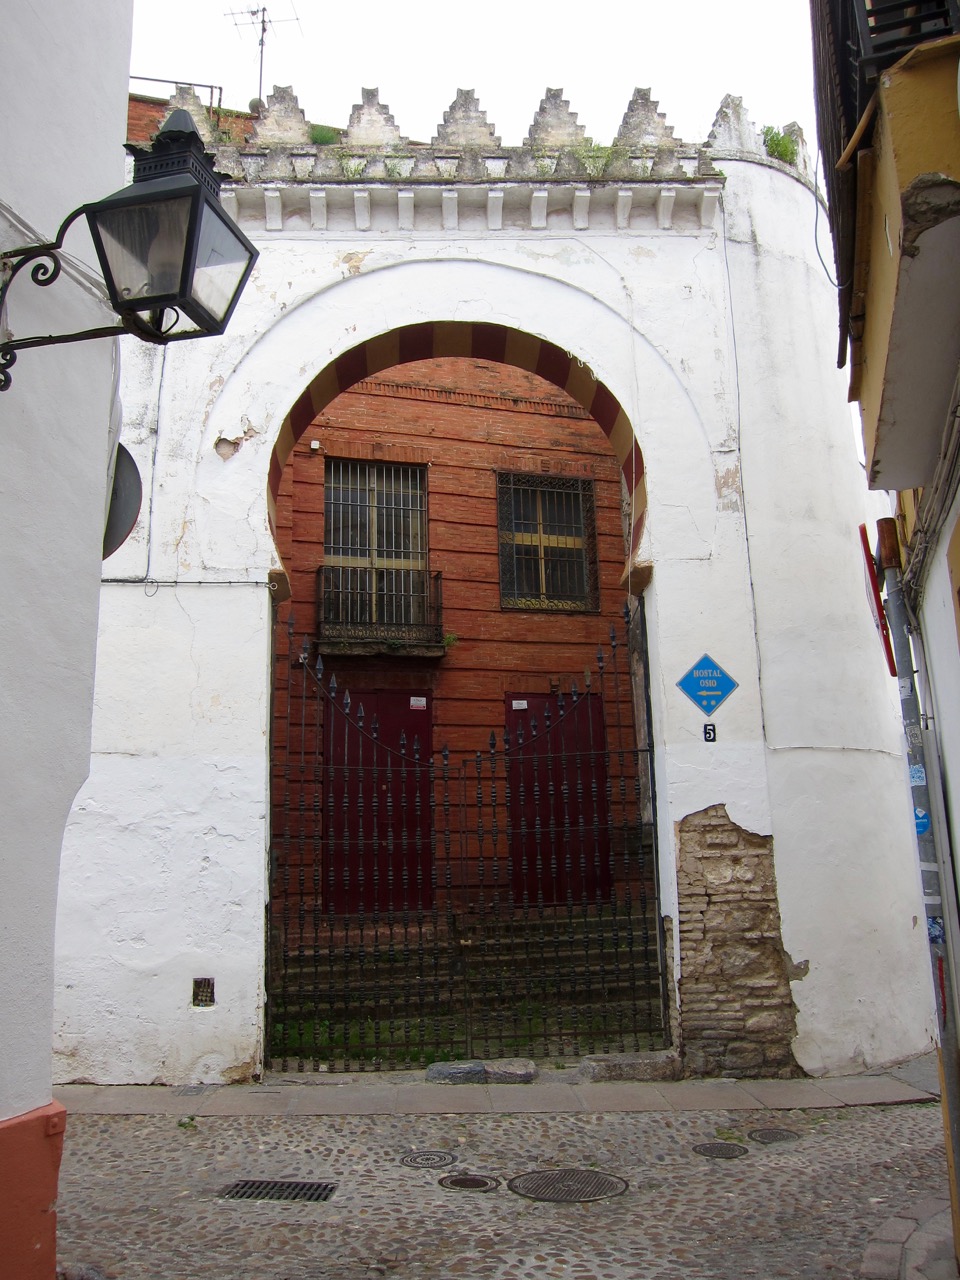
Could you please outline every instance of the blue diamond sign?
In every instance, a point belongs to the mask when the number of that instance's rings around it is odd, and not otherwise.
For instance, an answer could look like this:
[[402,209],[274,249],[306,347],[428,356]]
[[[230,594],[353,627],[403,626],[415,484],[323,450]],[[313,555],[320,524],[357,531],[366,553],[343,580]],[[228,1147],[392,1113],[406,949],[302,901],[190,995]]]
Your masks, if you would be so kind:
[[721,668],[708,654],[704,654],[700,660],[677,682],[677,686],[707,715],[716,710],[737,687],[738,683]]

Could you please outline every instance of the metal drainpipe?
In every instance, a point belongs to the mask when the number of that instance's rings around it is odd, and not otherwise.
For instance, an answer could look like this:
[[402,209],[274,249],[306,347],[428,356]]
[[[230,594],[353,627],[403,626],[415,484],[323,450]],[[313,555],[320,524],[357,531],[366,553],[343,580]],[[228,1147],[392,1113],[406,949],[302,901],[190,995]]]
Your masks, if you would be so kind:
[[879,556],[886,596],[885,609],[895,656],[917,834],[918,851],[940,1041],[937,1053],[941,1086],[941,1097],[950,1188],[955,1255],[960,1259],[960,1198],[957,1175],[960,1164],[960,1057],[958,1053],[956,1006],[954,996],[954,961],[945,924],[942,884],[949,895],[954,892],[949,852],[937,847],[926,769],[922,720],[915,684],[909,618],[902,590],[900,550],[895,518],[878,519]]

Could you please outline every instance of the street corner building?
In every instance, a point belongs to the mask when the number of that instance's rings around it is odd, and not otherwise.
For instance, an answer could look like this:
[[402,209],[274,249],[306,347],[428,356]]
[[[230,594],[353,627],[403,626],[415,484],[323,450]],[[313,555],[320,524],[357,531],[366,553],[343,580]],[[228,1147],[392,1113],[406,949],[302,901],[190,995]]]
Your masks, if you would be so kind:
[[291,89],[276,89],[257,116],[209,110],[184,86],[170,102],[131,100],[130,139],[145,142],[174,107],[189,109],[226,180],[220,198],[261,255],[226,336],[161,351],[139,346],[124,359],[124,444],[138,464],[146,498],[132,537],[104,564],[91,773],[72,810],[62,857],[54,1065],[59,1080],[191,1083],[248,1079],[265,1068],[388,1069],[454,1059],[650,1054],[651,1069],[698,1075],[821,1074],[889,1063],[931,1047],[935,1024],[896,682],[888,675],[865,596],[858,529],[867,495],[835,356],[836,294],[818,258],[815,230],[827,228],[802,135],[788,125],[773,156],[738,98],[725,98],[705,142],[680,141],[646,90],[634,92],[612,145],[594,144],[559,90],[548,89],[520,146],[504,146],[472,91],[459,91],[429,143],[408,140],[374,89],[365,89],[344,130],[309,125]]
[[[66,1121],[64,1107],[52,1099],[50,1043],[58,869],[64,826],[88,767],[102,550],[120,416],[116,379],[119,350],[116,340],[24,352],[10,388],[11,339],[84,330],[116,320],[93,272],[94,248],[77,228],[62,260],[47,254],[15,278],[11,255],[26,246],[49,244],[69,211],[122,187],[125,167],[119,143],[127,108],[131,7],[52,2],[24,8],[6,25],[0,52],[0,112],[5,122],[0,218],[0,474],[0,582],[6,602],[0,632],[0,952],[0,1272],[20,1280],[50,1280],[54,1273],[57,1182]],[[63,100],[84,124],[52,165],[37,161],[52,137],[63,136]]]

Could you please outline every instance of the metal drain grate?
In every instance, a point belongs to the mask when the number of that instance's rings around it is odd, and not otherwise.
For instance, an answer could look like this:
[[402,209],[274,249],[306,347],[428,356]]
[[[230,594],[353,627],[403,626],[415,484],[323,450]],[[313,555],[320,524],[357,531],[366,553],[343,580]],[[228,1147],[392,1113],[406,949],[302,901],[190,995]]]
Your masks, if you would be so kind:
[[800,1135],[796,1132],[788,1129],[771,1127],[772,1128],[762,1128],[749,1131],[748,1137],[752,1140],[764,1145],[797,1141]]
[[534,1171],[517,1176],[508,1181],[507,1185],[510,1191],[535,1200],[562,1203],[593,1201],[622,1194],[629,1186],[623,1178],[592,1170],[562,1169],[558,1170]]
[[446,1189],[483,1192],[490,1192],[496,1190],[500,1184],[500,1179],[484,1175],[468,1174],[454,1174],[445,1176],[439,1179],[439,1185]]
[[433,1169],[446,1167],[456,1162],[456,1158],[452,1153],[441,1151],[419,1151],[401,1158],[401,1163],[407,1167]]
[[328,1201],[337,1189],[337,1183],[275,1180],[237,1180],[219,1193],[220,1198],[234,1200],[259,1201],[307,1202],[314,1203]]
[[748,1148],[739,1144],[719,1141],[698,1144],[693,1147],[694,1152],[703,1156],[716,1159],[735,1159],[749,1154]]

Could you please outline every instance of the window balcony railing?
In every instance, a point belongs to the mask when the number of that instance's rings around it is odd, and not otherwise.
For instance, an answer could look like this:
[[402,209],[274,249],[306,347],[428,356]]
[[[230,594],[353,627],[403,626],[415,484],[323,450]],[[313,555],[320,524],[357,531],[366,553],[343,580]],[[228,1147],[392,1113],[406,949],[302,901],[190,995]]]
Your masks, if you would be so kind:
[[869,80],[875,78],[879,71],[891,65],[917,45],[960,32],[960,0],[854,0],[862,67]]
[[407,568],[325,566],[317,572],[318,621],[317,632],[321,652],[365,653],[414,652],[422,656],[441,656],[444,650],[444,636],[442,622],[442,574]]

